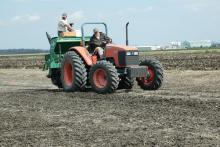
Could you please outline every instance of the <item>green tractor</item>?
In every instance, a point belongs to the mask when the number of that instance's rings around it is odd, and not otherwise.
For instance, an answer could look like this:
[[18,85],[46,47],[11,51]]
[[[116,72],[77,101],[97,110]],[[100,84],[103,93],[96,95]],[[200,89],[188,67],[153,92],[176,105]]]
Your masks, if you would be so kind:
[[156,90],[160,88],[162,84],[163,80],[163,70],[162,66],[158,60],[152,59],[146,59],[139,61],[139,53],[138,49],[134,47],[128,46],[128,22],[126,25],[126,45],[106,44],[104,54],[104,58],[100,59],[96,53],[89,53],[89,43],[91,36],[85,36],[84,27],[87,25],[103,25],[105,28],[105,33],[107,36],[108,32],[107,25],[101,22],[99,23],[84,23],[81,27],[82,36],[77,36],[74,34],[65,34],[61,37],[57,37],[51,38],[48,33],[47,35],[50,45],[50,54],[46,55],[45,58],[46,62],[45,63],[44,69],[47,70],[49,69],[49,73],[46,77],[50,78],[53,84],[67,92],[83,91],[88,88],[92,88],[96,92],[101,94],[112,93],[119,89],[132,89],[134,83],[135,78],[138,85],[144,90]]

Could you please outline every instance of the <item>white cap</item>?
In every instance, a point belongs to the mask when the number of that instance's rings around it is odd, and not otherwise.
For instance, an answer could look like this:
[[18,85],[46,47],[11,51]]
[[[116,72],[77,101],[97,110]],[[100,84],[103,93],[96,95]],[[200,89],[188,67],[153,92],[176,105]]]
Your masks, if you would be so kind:
[[99,32],[99,29],[98,28],[94,28],[93,31],[94,33]]
[[63,13],[62,16],[63,17],[67,17],[67,13]]

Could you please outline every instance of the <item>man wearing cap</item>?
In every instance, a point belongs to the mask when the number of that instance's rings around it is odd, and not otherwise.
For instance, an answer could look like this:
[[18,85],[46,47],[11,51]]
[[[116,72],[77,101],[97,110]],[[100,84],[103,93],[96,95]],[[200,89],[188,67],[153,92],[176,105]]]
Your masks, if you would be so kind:
[[62,36],[60,35],[64,32],[70,31],[71,32],[72,31],[72,27],[68,24],[67,18],[67,14],[65,13],[62,14],[62,18],[58,23],[58,36]]
[[96,28],[94,29],[93,30],[94,33],[90,40],[90,45],[89,50],[90,48],[89,52],[97,52],[100,58],[103,58],[104,53],[104,49],[106,45],[107,44],[112,42],[112,39],[110,38],[105,34],[101,32]]

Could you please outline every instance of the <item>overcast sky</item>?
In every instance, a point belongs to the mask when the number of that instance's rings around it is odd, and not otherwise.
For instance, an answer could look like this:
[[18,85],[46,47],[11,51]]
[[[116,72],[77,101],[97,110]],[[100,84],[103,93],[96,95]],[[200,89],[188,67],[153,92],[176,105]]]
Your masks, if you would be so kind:
[[147,45],[163,44],[171,41],[194,40],[220,40],[220,0],[135,0],[113,0],[109,1],[101,0],[34,0],[0,0],[0,49],[9,48],[39,48],[48,49],[49,45],[46,38],[45,33],[47,31],[53,36],[57,36],[57,23],[62,13],[66,12],[69,16],[68,20],[75,23],[75,29],[80,28],[80,25],[84,22],[105,21],[108,25],[110,38],[111,36],[115,43],[125,44],[125,22],[130,21],[129,32],[130,45]]

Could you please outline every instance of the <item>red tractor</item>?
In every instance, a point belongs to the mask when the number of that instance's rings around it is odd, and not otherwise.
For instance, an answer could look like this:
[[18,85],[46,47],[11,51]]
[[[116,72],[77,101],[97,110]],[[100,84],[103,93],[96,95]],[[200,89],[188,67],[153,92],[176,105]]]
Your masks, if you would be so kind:
[[84,23],[81,28],[82,36],[81,41],[81,45],[68,48],[61,61],[60,73],[60,79],[62,84],[61,86],[65,92],[84,91],[88,87],[92,88],[96,92],[101,94],[112,93],[119,89],[132,89],[134,82],[135,78],[138,85],[144,90],[156,90],[160,88],[162,84],[163,80],[163,70],[162,66],[158,60],[152,59],[146,59],[139,61],[139,53],[138,49],[134,47],[128,46],[128,22],[126,25],[126,45],[107,44],[104,50],[104,58],[100,59],[96,54],[90,53],[89,54],[88,49],[89,41],[85,39],[84,30],[85,25],[103,24],[107,35],[107,25],[104,23]]

